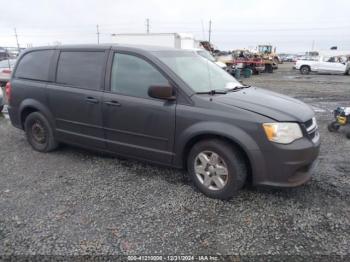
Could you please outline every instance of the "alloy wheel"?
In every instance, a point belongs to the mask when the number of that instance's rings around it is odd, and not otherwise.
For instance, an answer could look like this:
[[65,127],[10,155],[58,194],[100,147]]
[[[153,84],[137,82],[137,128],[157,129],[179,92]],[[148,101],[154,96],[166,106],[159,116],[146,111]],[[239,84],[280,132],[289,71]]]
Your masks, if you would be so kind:
[[210,151],[203,151],[198,154],[195,159],[194,164],[194,168],[195,174],[200,183],[207,188],[211,190],[219,190],[223,189],[226,185],[228,181],[228,169],[226,164],[224,160],[217,153]]

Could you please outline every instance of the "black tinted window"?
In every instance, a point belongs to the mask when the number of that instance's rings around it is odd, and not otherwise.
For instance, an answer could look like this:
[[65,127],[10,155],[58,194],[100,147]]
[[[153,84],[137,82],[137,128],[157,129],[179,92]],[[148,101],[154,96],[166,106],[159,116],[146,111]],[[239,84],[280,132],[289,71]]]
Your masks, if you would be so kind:
[[82,88],[93,89],[100,89],[101,81],[103,73],[104,56],[105,58],[104,52],[61,52],[60,54],[57,71],[57,75],[56,82],[59,83]]
[[47,81],[49,77],[49,68],[52,56],[54,52],[53,50],[43,50],[41,51],[34,51],[26,54],[20,61],[16,70],[15,76],[21,78],[31,79],[36,80]]
[[148,98],[148,88],[152,85],[168,85],[169,83],[165,77],[154,67],[149,63],[143,59],[133,55],[121,54],[117,53],[114,57],[113,64],[111,80],[111,90],[118,93],[137,97]]

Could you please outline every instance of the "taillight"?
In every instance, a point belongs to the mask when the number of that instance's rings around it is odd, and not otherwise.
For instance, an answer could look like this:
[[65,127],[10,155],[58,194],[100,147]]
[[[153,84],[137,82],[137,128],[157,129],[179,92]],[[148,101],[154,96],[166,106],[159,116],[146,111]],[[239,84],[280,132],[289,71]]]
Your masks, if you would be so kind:
[[5,89],[5,91],[8,105],[10,103],[11,95],[11,88],[12,90],[11,85],[11,83],[9,82],[7,82]]

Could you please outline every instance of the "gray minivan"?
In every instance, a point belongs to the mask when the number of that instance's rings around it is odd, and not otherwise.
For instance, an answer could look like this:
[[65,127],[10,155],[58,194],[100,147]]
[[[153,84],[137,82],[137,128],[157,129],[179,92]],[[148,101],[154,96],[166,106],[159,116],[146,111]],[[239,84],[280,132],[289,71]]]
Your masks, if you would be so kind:
[[25,50],[19,58],[10,82],[6,86],[9,104],[8,109],[12,125],[25,131],[29,143],[36,151],[47,152],[55,149],[61,142],[173,167],[186,169],[200,191],[210,197],[227,199],[231,197],[248,181],[255,185],[266,185],[284,187],[298,186],[308,181],[319,151],[319,133],[313,110],[305,104],[292,98],[256,87],[245,86],[213,63],[190,51],[166,48],[111,45],[80,45],[74,46],[43,47]]

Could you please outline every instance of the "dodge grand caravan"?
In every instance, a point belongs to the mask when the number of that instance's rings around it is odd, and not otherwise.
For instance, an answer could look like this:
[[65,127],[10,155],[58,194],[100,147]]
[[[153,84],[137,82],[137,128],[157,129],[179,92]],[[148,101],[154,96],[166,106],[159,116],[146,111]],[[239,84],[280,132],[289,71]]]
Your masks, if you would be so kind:
[[284,187],[298,186],[308,181],[319,151],[319,133],[313,110],[305,104],[292,98],[255,87],[245,86],[213,63],[189,51],[166,48],[110,45],[44,47],[25,50],[19,58],[11,80],[6,87],[9,106],[8,111],[13,125],[25,131],[28,142],[36,151],[47,152],[54,150],[60,142],[107,152],[169,166],[186,169],[200,191],[211,197],[225,199],[232,197],[248,180],[254,185],[266,185]]

